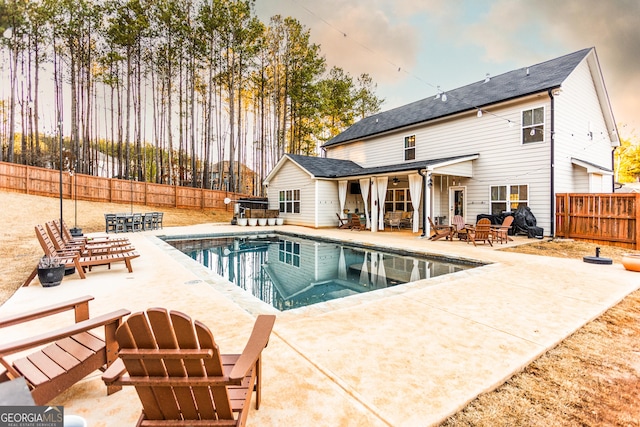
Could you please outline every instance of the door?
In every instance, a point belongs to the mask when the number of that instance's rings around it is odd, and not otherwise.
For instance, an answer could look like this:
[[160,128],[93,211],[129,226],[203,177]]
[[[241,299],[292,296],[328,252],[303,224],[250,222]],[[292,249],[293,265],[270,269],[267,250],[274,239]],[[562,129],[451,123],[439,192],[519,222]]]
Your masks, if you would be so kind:
[[466,208],[465,187],[450,187],[449,192],[449,202],[450,216],[449,214],[450,221],[456,215],[462,216],[466,223]]

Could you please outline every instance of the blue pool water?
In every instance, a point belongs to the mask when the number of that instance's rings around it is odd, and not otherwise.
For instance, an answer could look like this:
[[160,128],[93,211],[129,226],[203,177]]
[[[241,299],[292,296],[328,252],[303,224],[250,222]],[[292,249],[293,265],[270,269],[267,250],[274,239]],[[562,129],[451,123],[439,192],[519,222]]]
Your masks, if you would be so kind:
[[282,311],[389,287],[405,283],[452,273],[477,266],[469,263],[457,263],[435,259],[392,253],[371,248],[365,248],[280,234],[243,236],[221,236],[184,240],[166,240],[170,244],[219,275],[263,301]]

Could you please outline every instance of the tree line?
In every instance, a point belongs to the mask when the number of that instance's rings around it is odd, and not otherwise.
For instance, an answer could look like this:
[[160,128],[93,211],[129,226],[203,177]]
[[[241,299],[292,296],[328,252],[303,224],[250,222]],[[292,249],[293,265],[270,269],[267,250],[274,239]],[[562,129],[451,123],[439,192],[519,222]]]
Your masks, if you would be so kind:
[[[383,100],[375,95],[376,85],[367,73],[354,78],[338,66],[328,70],[319,45],[310,42],[310,30],[291,17],[274,16],[265,24],[255,16],[254,0],[0,0],[0,41],[3,51],[3,74],[9,69],[10,94],[0,99],[0,160],[31,165],[55,167],[62,158],[63,168],[94,175],[105,175],[98,167],[104,167],[108,176],[160,183],[243,192],[250,188],[257,195],[262,193],[262,180],[284,153],[316,155],[321,144],[360,118],[379,111]],[[41,99],[44,86],[51,87],[45,101]],[[248,165],[254,174],[243,173]],[[42,119],[49,116],[48,126]]]

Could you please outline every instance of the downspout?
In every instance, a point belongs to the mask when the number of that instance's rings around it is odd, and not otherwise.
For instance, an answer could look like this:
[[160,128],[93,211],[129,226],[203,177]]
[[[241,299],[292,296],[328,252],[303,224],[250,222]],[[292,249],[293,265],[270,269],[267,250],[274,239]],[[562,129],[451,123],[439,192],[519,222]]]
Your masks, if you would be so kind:
[[555,164],[554,166],[555,158],[555,113],[554,109],[555,107],[555,101],[552,89],[548,89],[548,93],[550,98],[550,236],[554,238],[555,216]]

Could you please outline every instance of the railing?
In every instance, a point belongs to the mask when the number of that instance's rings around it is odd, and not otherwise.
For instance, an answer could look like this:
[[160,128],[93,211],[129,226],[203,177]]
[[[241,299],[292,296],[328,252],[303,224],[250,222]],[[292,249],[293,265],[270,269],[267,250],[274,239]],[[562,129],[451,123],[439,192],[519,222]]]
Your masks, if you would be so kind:
[[568,194],[556,194],[556,212],[555,216],[556,232],[556,237],[568,238],[640,250],[640,243],[638,239],[640,235],[640,194],[632,193],[617,194],[613,193],[599,194]]
[[[223,191],[194,188],[99,177],[80,174],[71,174],[67,171],[63,171],[62,178],[62,198],[69,199],[141,205],[160,207],[170,207],[205,210],[224,210],[233,208],[224,204],[224,198],[235,200],[248,197],[248,195]],[[0,162],[0,188],[23,193],[43,196],[60,197],[60,172],[57,170]]]

